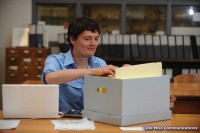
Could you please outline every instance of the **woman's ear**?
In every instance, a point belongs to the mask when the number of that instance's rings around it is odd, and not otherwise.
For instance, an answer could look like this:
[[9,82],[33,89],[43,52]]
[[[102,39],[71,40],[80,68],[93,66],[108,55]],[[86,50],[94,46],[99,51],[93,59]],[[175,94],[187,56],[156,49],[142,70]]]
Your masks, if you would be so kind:
[[71,36],[70,39],[70,43],[71,41],[72,45],[74,45],[75,39],[75,38]]

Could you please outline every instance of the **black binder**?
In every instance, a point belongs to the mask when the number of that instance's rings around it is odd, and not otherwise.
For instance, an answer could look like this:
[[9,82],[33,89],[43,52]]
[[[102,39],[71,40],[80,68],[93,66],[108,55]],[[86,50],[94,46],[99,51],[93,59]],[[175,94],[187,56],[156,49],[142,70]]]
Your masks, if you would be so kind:
[[176,37],[175,35],[176,43],[177,57],[177,58],[182,59],[184,58],[184,44],[183,46],[184,42],[183,44],[184,39],[183,41],[183,36],[179,35],[177,35]]
[[58,41],[60,52],[65,53],[69,51],[70,47],[70,46],[67,40],[67,33],[59,33],[58,36]]
[[103,53],[102,57],[109,57],[110,56],[109,43],[109,35],[107,34],[103,34],[102,37],[102,53]]
[[154,35],[153,38],[153,42],[154,50],[155,58],[162,58],[161,44],[160,40],[160,36],[158,35]]
[[150,58],[154,58],[154,53],[153,42],[152,35],[145,35],[146,48],[147,52],[147,57]]
[[200,36],[196,36],[196,43],[197,47],[198,57],[200,60]]
[[168,38],[169,52],[169,57],[172,58],[177,58],[177,53],[175,40],[175,36],[171,35],[169,35]]
[[42,24],[30,24],[29,27],[29,46],[32,47],[43,47],[43,31],[44,25]]
[[130,44],[131,48],[131,54],[132,58],[138,58],[139,56],[139,50],[138,46],[139,48],[138,44],[137,35],[135,34],[131,34],[130,36],[130,40],[131,46]]
[[139,57],[142,58],[146,58],[147,56],[147,51],[145,42],[145,38],[144,35],[138,35],[138,39],[139,51]]
[[110,52],[109,57],[113,58],[117,56],[117,52],[116,41],[116,35],[114,34],[109,34],[109,54]]
[[121,34],[117,34],[116,37],[116,57],[123,58],[124,54],[124,50],[123,41],[123,35]]
[[104,56],[101,54],[103,54],[102,51],[103,50],[102,43],[102,36],[100,34],[98,42],[98,46],[95,53],[95,56],[100,57]]
[[36,25],[34,24],[30,24],[29,27],[29,46],[32,47],[36,47]]
[[169,51],[168,42],[167,35],[162,35],[160,36],[161,46],[162,54],[162,58],[169,58]]
[[193,58],[197,59],[198,57],[198,52],[197,47],[196,36],[190,36],[191,44],[192,48],[192,52]]
[[123,50],[124,48],[123,54],[124,52],[124,56],[123,57],[127,58],[131,57],[131,53],[130,42],[130,35],[128,34],[124,34],[123,37],[123,48],[124,46]]
[[184,35],[183,38],[184,52],[184,58],[187,59],[191,59],[192,57],[192,50],[191,46],[190,37],[189,35]]
[[42,46],[43,48],[43,39],[44,25],[42,24],[37,24],[36,27],[37,27],[36,30],[36,46],[41,48]]

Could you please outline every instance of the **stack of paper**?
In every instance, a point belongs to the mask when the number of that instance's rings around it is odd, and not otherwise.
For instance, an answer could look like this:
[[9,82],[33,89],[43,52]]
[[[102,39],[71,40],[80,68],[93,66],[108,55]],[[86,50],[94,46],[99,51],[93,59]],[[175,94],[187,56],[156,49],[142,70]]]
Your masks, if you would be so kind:
[[20,120],[0,120],[0,129],[12,129],[17,128],[18,124],[19,126]]
[[55,127],[54,129],[65,130],[93,130],[95,129],[94,122],[92,121],[90,121],[86,118],[79,120],[52,120],[52,124],[53,123]]
[[122,79],[138,78],[153,77],[162,76],[162,63],[160,62],[156,63],[149,63],[137,65],[133,65],[119,68],[116,69],[115,74],[115,78]]

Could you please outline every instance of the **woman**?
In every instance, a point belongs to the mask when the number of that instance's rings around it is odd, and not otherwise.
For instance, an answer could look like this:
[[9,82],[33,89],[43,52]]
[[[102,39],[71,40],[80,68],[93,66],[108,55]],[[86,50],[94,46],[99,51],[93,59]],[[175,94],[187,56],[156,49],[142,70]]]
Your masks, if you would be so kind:
[[105,61],[99,58],[94,56],[96,49],[98,46],[98,40],[100,35],[100,31],[99,24],[93,20],[88,18],[78,18],[70,24],[68,28],[68,39],[71,49],[66,53],[61,53],[48,56],[45,62],[45,66],[43,71],[42,78],[43,83],[48,84],[59,84],[59,112],[66,112],[70,110],[83,110],[83,101],[84,79],[84,75],[88,74],[97,76],[104,75],[114,75],[116,66],[111,65],[107,65]]

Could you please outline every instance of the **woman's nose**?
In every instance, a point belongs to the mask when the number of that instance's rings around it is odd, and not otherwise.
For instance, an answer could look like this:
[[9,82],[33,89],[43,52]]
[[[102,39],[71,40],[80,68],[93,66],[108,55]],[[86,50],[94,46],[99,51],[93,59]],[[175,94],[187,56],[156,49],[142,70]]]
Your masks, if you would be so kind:
[[91,44],[93,45],[95,45],[99,42],[95,39],[91,39]]

